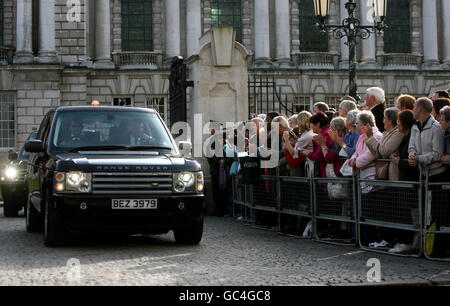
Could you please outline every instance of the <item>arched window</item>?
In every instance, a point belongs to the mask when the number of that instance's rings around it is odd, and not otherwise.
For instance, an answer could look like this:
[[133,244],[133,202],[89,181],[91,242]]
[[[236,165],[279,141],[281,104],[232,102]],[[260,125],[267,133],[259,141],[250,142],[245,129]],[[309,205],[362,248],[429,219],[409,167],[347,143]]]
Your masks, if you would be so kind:
[[227,27],[229,26],[233,27],[236,32],[236,39],[238,42],[242,42],[242,21],[241,0],[211,0],[211,8],[212,26],[223,27]]
[[321,33],[319,29],[314,25],[317,23],[317,19],[314,13],[314,5],[313,0],[299,0],[298,3],[299,10],[300,40],[300,52],[328,52],[328,34],[324,33]]
[[384,32],[384,53],[411,53],[411,35],[410,12],[410,0],[397,0],[395,1],[389,1],[387,8],[386,24],[389,26]]
[[121,0],[121,25],[122,51],[153,51],[152,36],[152,1],[140,0]]

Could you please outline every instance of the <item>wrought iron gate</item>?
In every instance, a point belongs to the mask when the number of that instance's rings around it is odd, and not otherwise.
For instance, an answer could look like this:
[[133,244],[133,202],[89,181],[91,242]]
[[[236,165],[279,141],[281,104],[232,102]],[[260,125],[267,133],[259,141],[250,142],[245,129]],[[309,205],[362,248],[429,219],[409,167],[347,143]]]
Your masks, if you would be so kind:
[[282,99],[281,88],[277,89],[277,85],[273,76],[250,76],[249,74],[248,81],[249,112],[250,120],[255,115],[263,113],[266,114],[272,112],[278,112],[281,114],[291,115],[295,113],[292,101],[288,101],[288,96],[284,94],[284,99]]

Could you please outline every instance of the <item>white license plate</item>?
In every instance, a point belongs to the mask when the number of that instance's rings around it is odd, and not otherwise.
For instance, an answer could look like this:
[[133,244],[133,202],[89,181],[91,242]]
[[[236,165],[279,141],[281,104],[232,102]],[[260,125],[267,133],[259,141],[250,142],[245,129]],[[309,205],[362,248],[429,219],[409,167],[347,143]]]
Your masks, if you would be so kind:
[[135,210],[146,209],[157,209],[157,199],[113,199],[112,202],[112,209],[122,210],[131,209]]

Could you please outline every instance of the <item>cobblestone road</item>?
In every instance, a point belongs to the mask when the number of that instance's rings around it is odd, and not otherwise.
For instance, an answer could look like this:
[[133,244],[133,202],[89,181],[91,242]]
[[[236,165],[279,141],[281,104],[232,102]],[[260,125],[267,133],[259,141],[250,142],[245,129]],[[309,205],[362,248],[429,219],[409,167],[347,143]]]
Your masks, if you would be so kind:
[[[0,285],[200,285],[318,285],[360,283],[367,283],[367,259],[378,258],[381,263],[382,281],[422,280],[450,276],[450,264],[429,261],[424,259],[402,258],[365,252],[353,247],[339,247],[291,237],[282,236],[275,232],[256,229],[227,218],[206,217],[204,237],[199,246],[180,246],[174,243],[173,233],[159,236],[116,238],[100,236],[88,240],[77,238],[71,246],[60,248],[44,248],[41,234],[32,234],[25,232],[25,218],[4,218],[0,207]],[[68,282],[67,277],[68,272],[67,261],[71,258],[77,258],[81,264],[80,282]]]

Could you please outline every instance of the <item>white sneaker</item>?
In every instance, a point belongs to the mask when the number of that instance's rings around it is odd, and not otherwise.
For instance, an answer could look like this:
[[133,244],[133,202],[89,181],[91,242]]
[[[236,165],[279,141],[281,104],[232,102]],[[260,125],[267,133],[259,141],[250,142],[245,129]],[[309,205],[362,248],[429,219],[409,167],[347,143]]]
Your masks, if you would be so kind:
[[388,244],[389,243],[384,240],[383,239],[380,243],[374,242],[369,244],[369,247],[376,248],[382,247],[386,247]]
[[394,248],[390,249],[389,252],[398,253],[400,253],[408,250],[411,249],[411,245],[403,244],[397,244]]

